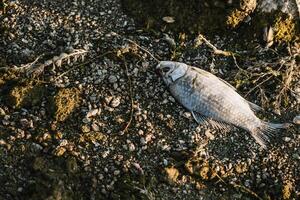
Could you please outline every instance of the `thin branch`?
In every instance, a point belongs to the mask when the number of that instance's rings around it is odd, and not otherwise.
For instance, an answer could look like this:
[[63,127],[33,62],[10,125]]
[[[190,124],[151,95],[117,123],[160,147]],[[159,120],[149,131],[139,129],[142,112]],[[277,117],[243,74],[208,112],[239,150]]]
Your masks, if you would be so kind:
[[129,42],[135,45],[141,50],[145,52],[153,58],[156,62],[160,62],[160,59],[156,58],[150,51],[136,43],[136,42],[127,38],[125,38],[117,33],[115,33],[116,35],[124,40]]
[[256,193],[242,185],[236,184],[230,184],[232,185],[236,188],[239,188],[252,195],[258,199],[261,200],[263,200],[263,198],[262,198],[256,194]]
[[125,38],[123,38],[124,40],[129,42],[135,45],[143,51],[145,52],[153,58],[156,62],[160,62],[161,61],[157,58],[150,52],[146,49],[142,47],[132,40]]
[[134,107],[133,92],[132,84],[131,79],[129,75],[128,69],[126,61],[123,56],[123,58],[122,59],[125,67],[126,75],[128,79],[129,86],[130,98],[131,105],[130,116],[129,120],[126,125],[124,129],[122,131],[123,135],[126,132],[131,124],[133,117]]
[[232,56],[233,54],[232,52],[220,50],[218,49],[212,44],[201,34],[199,34],[198,37],[199,38],[205,42],[205,44],[213,50],[214,54],[228,56]]

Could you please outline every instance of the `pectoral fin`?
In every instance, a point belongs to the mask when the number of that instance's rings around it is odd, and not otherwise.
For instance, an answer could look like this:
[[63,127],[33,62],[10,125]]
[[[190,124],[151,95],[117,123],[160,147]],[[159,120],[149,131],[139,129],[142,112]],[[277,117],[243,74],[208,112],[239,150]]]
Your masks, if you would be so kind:
[[217,129],[223,131],[230,131],[232,127],[224,122],[220,122],[211,118],[209,118],[199,113],[192,111],[192,115],[196,122],[201,125],[209,126],[215,129]]
[[251,102],[246,100],[249,105],[251,109],[251,110],[256,111],[263,111],[263,108]]

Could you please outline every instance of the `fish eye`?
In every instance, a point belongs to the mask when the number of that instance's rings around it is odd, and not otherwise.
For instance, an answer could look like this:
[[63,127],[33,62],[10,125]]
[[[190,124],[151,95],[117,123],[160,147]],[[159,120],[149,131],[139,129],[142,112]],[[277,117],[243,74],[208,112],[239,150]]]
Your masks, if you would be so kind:
[[165,67],[161,70],[165,73],[167,73],[170,69],[170,67]]

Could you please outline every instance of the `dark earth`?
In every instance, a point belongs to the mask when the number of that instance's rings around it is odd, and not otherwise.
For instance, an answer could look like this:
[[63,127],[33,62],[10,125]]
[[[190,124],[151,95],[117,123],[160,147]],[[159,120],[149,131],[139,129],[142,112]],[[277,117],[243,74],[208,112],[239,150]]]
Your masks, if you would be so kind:
[[[236,1],[231,5],[213,5],[208,2],[206,12],[197,15],[193,2],[184,10],[184,4],[177,1],[169,7],[158,0],[148,4],[142,1],[120,0],[19,0],[11,1],[1,0],[0,6],[0,199],[112,199],[116,200],[157,199],[300,199],[300,126],[295,124],[275,135],[267,150],[261,148],[247,132],[236,128],[225,133],[196,124],[192,117],[170,94],[155,70],[158,60],[171,60],[184,62],[211,72],[232,84],[242,96],[265,109],[257,115],[262,119],[276,123],[287,122],[292,124],[293,118],[300,114],[300,52],[299,23],[288,15],[275,12],[263,19],[262,14],[253,14],[251,22],[243,21],[254,10],[249,5],[245,10],[236,7]],[[263,38],[264,27],[274,27],[274,35],[267,40]],[[216,48],[224,53],[218,53],[202,39],[200,33]],[[210,19],[212,12],[215,17]]]

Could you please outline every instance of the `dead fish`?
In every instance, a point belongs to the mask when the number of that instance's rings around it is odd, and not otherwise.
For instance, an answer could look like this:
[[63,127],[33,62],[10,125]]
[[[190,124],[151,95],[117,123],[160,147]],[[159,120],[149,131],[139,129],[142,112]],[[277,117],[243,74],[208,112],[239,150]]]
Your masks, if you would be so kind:
[[205,124],[220,129],[227,129],[228,125],[232,125],[247,130],[264,149],[270,141],[270,137],[281,129],[287,127],[287,124],[276,124],[263,121],[256,116],[253,111],[258,111],[263,109],[255,104],[248,101],[238,94],[233,86],[225,81],[206,71],[183,63],[170,61],[161,61],[156,67],[164,82],[175,99],[182,104],[185,108],[191,112],[195,120],[200,124]]

